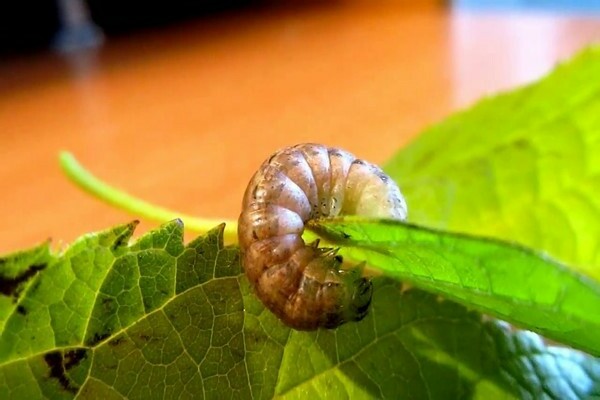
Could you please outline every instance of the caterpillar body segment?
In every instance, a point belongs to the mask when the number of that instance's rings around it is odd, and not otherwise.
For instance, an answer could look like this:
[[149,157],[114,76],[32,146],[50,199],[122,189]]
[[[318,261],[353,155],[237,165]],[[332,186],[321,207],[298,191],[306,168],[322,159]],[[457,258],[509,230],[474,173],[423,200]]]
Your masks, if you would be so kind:
[[405,220],[407,213],[406,203],[397,185],[378,167],[343,150],[316,144],[302,144],[279,150],[266,160],[251,179],[244,195],[238,228],[238,234],[244,270],[255,292],[265,306],[287,325],[298,330],[313,330],[319,328],[334,328],[348,321],[359,321],[367,314],[372,294],[372,286],[369,280],[361,276],[360,268],[342,269],[342,260],[335,249],[318,247],[318,241],[308,244],[301,238],[305,225],[310,219],[352,215]]

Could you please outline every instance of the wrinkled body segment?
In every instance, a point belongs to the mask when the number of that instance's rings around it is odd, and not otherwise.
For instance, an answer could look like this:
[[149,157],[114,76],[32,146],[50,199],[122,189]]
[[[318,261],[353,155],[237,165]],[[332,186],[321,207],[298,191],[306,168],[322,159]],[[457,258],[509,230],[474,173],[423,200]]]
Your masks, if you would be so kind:
[[312,330],[320,327],[334,328],[348,321],[359,321],[367,314],[372,294],[372,282],[362,277],[359,269],[348,270],[341,269],[342,260],[331,248],[318,248],[317,243],[305,244],[301,236],[306,222],[314,218],[357,215],[405,220],[407,213],[406,203],[396,184],[377,166],[356,158],[348,152],[315,144],[301,144],[278,151],[263,163],[251,180],[244,195],[238,230],[243,268],[257,295],[266,307],[290,327],[300,330]]

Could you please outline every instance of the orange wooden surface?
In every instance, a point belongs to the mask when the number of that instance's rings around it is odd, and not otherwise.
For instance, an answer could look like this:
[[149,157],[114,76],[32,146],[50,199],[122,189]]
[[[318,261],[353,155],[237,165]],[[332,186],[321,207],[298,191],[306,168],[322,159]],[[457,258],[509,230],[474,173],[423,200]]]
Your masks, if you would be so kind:
[[[105,205],[74,188],[61,174],[57,161],[58,150],[68,149],[100,177],[140,197],[197,216],[236,218],[243,189],[254,169],[270,152],[286,144],[313,141],[340,146],[377,163],[385,160],[426,126],[483,95],[535,79],[600,35],[600,22],[592,17],[539,15],[455,13],[440,7],[409,8],[391,1],[373,6],[371,2],[349,3],[339,1],[327,4],[246,11],[110,41],[99,51],[68,58],[48,54],[0,62],[0,253],[31,245],[50,237],[57,243],[71,240],[82,233],[129,221],[133,217]],[[143,223],[140,232],[154,225]]]

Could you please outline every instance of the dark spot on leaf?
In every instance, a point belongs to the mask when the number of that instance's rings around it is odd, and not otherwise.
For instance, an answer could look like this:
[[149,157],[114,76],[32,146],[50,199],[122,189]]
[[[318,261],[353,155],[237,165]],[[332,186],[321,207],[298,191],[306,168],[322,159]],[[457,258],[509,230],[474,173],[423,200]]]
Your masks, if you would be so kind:
[[0,278],[0,293],[6,296],[16,296],[20,291],[20,286],[35,276],[37,272],[46,268],[48,264],[37,264],[29,266],[25,271],[24,270],[21,274],[11,278],[3,277]]
[[111,247],[111,250],[114,251],[123,246],[127,245],[130,236],[128,232],[127,234],[119,235],[121,236],[117,237],[115,241]]
[[28,295],[31,296],[39,289],[41,283],[38,279],[38,281],[34,282],[30,289],[29,288]]
[[245,338],[246,342],[252,346],[265,341],[266,340],[261,337],[259,337],[252,329],[245,334]]
[[238,349],[234,347],[230,347],[229,350],[231,355],[234,359],[234,362],[238,362],[243,361],[245,357],[245,353],[242,349]]
[[65,355],[64,369],[68,371],[74,367],[75,367],[81,363],[81,361],[87,358],[87,351],[84,349],[77,349],[68,351]]
[[532,146],[530,144],[527,139],[521,138],[521,139],[515,140],[511,145],[516,148],[520,149],[524,149]]
[[115,307],[114,305],[116,301],[112,298],[103,298],[101,302],[103,310],[108,311],[106,312],[111,312]]
[[75,394],[77,393],[78,389],[70,380],[66,374],[65,367],[63,364],[63,354],[59,351],[55,351],[48,353],[44,356],[44,360],[49,368],[49,378],[57,380],[61,387],[66,391]]
[[19,286],[16,290],[12,297],[12,304],[14,304],[18,303],[24,288],[23,286]]
[[91,343],[88,344],[92,346],[102,341],[108,337],[110,336],[110,332],[104,332],[102,333],[95,333]]
[[150,335],[146,334],[140,334],[139,337],[141,340],[146,341],[146,342],[151,340],[151,339]]
[[420,170],[427,167],[426,166],[437,156],[437,152],[431,151],[426,151],[421,156],[421,157],[416,160],[414,166],[415,170]]
[[24,316],[27,315],[27,311],[25,307],[21,305],[18,305],[16,310],[17,312],[18,313]]
[[124,340],[125,339],[121,336],[109,341],[108,344],[109,346],[114,347],[120,345]]
[[342,232],[342,235],[344,239],[350,239],[351,237],[352,236],[346,233]]

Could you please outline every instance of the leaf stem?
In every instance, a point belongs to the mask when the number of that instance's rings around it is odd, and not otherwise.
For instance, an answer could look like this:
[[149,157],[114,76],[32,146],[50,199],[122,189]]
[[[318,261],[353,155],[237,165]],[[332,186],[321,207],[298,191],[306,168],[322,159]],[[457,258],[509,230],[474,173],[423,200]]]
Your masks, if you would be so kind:
[[198,218],[158,206],[135,197],[102,181],[84,168],[70,152],[62,151],[59,157],[61,166],[67,177],[81,189],[95,197],[111,205],[141,217],[158,222],[163,223],[179,218],[184,221],[186,228],[201,233],[205,233],[225,221],[224,239],[225,243],[237,243],[237,222],[232,220]]

